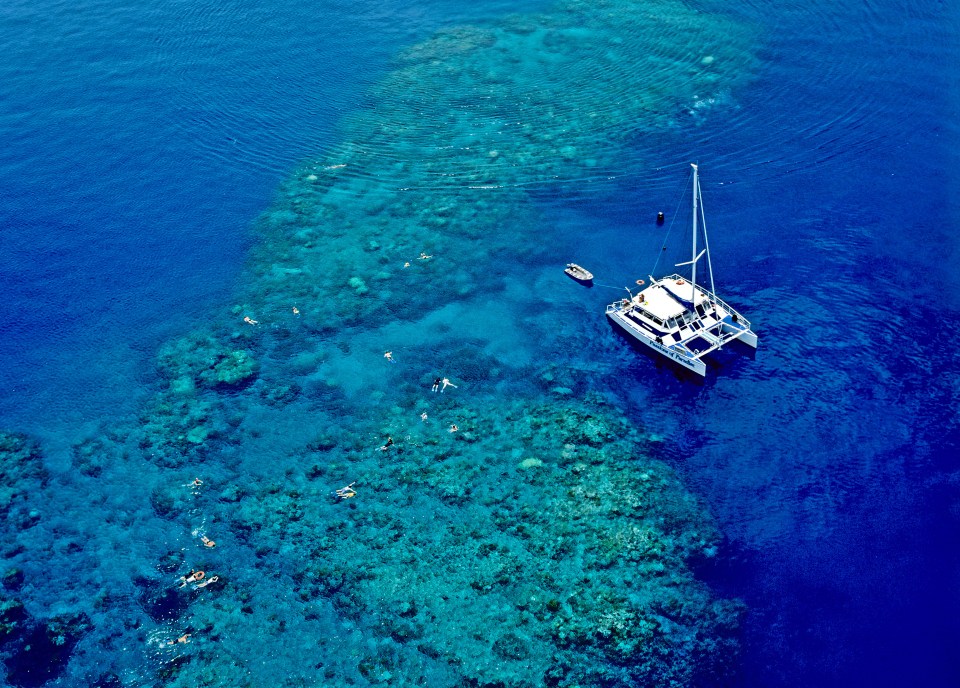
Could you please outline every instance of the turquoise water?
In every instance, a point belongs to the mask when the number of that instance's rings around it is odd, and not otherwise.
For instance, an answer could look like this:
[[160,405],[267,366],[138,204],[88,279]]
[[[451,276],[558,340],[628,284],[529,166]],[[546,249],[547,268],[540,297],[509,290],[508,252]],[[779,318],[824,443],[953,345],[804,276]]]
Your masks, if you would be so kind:
[[[7,298],[0,403],[4,531],[0,653],[8,685],[486,685],[955,685],[959,672],[946,641],[957,637],[957,368],[949,335],[957,324],[955,197],[949,190],[958,130],[948,115],[956,20],[938,6],[805,7],[626,2],[357,4],[272,2],[252,9],[229,3],[120,6],[104,2],[7,6],[0,27],[10,45],[0,122],[4,136],[1,280]],[[691,160],[700,160],[718,291],[754,321],[762,343],[754,357],[724,351],[700,382],[638,352],[604,321],[603,306],[655,264],[665,232],[653,223],[658,209],[669,215],[668,249],[685,250],[682,194]],[[598,286],[584,290],[560,271],[572,259],[595,271]]]

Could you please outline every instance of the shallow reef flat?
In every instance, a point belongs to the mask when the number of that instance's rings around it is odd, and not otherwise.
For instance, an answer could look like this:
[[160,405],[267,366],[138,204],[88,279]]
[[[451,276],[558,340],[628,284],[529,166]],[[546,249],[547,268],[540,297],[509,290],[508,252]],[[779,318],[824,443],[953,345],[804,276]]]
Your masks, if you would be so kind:
[[[92,599],[79,591],[63,601],[72,611],[36,618],[25,611],[36,604],[35,572],[63,559],[63,551],[39,562],[27,548],[58,519],[47,509],[16,533],[20,551],[6,553],[23,565],[4,574],[3,645],[14,679],[42,637],[47,675],[55,676],[78,643],[88,661],[94,653],[82,640],[112,647],[140,647],[139,662],[124,671],[119,661],[102,678],[120,685],[258,685],[268,674],[290,677],[281,685],[703,685],[726,678],[736,667],[739,603],[715,599],[692,573],[689,565],[715,556],[720,534],[668,466],[649,457],[651,441],[592,392],[578,399],[584,381],[569,373],[546,369],[537,378],[544,391],[538,400],[473,394],[470,401],[425,389],[397,399],[397,406],[311,429],[284,452],[265,452],[264,423],[240,423],[238,449],[268,463],[253,471],[224,445],[185,468],[148,466],[110,454],[116,447],[89,441],[74,451],[80,487],[135,481],[149,492],[149,510],[126,498],[130,514],[95,499],[86,505],[105,517],[71,532],[59,524],[57,547],[110,565],[99,572],[93,561],[70,577],[99,592]],[[4,467],[43,504],[46,476],[38,470],[39,447],[17,435],[4,443]],[[207,587],[183,580],[196,570],[206,570]],[[333,489],[352,484],[357,496],[340,500]],[[130,532],[157,533],[151,542],[130,538]],[[385,436],[395,439],[384,451],[374,444]],[[95,469],[89,456],[111,457]],[[216,547],[203,544],[206,536],[216,537]],[[25,492],[14,503],[30,506]],[[425,420],[413,410],[430,409]],[[56,575],[43,580],[56,588]]]
[[[37,444],[16,434],[0,437],[5,572],[0,610],[0,652],[14,686],[39,685],[37,677],[104,686],[421,685],[444,686],[678,686],[722,684],[736,668],[740,603],[716,599],[691,571],[696,562],[715,557],[720,534],[668,465],[653,459],[653,441],[598,394],[588,368],[567,365],[587,335],[553,327],[565,312],[540,296],[530,278],[555,257],[538,200],[557,178],[618,174],[634,136],[669,128],[677,117],[698,117],[703,102],[751,77],[750,29],[676,2],[565,2],[544,14],[511,16],[495,24],[449,28],[398,55],[395,68],[343,122],[341,143],[296,170],[257,225],[258,239],[235,303],[203,327],[166,343],[158,353],[153,395],[130,422],[105,426],[73,445],[68,465],[47,465]],[[455,386],[432,390],[434,380],[446,377]]]
[[[216,517],[267,550],[280,552],[294,567],[290,572],[303,603],[327,598],[342,619],[373,628],[377,651],[365,653],[356,666],[360,676],[377,683],[402,674],[408,682],[434,684],[440,675],[452,684],[485,685],[609,685],[691,685],[726,672],[734,661],[740,609],[736,603],[717,601],[691,575],[687,562],[714,556],[719,535],[667,465],[646,458],[640,435],[595,397],[582,403],[507,404],[491,399],[491,406],[456,405],[457,433],[429,420],[390,428],[398,440],[385,452],[338,446],[296,456],[309,458],[280,485],[269,485],[247,494]],[[356,499],[331,500],[329,487],[356,477]]]

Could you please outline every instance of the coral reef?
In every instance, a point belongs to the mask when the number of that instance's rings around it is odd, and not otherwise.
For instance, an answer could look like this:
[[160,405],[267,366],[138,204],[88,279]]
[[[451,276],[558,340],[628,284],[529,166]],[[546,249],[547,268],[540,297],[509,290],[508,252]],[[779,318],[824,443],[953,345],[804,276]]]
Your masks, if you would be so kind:
[[19,600],[0,598],[0,645],[4,644],[18,637],[22,632],[22,623],[27,620],[27,615],[22,604]]
[[0,433],[0,517],[7,519],[33,521],[31,517],[24,512],[24,505],[31,490],[44,485],[48,478],[48,473],[43,464],[39,445],[36,441],[21,434],[9,433]]
[[[3,572],[2,583],[4,592],[0,593],[0,658],[7,670],[7,680],[11,685],[28,688],[40,685],[62,673],[77,643],[90,627],[90,619],[84,611],[60,612],[44,618],[37,618],[29,612],[23,600],[27,587],[25,574],[20,568],[12,567]],[[50,476],[44,465],[40,444],[34,439],[21,434],[0,433],[0,480],[2,484],[2,512],[4,555],[7,559],[23,554],[25,549],[16,539],[40,522],[39,512],[34,508],[41,501]]]
[[[65,484],[105,483],[98,497],[73,508],[110,511],[94,527],[58,522],[51,533],[58,547],[89,565],[84,610],[66,608],[42,621],[28,614],[43,592],[23,581],[24,544],[10,546],[0,609],[0,651],[17,686],[58,675],[85,633],[115,653],[113,666],[97,666],[87,682],[110,687],[128,682],[134,655],[149,669],[151,686],[261,686],[283,675],[287,685],[576,686],[665,686],[721,684],[735,667],[740,604],[714,598],[691,572],[691,562],[714,556],[720,534],[668,466],[649,457],[651,440],[595,392],[591,376],[558,363],[578,343],[552,326],[557,316],[528,283],[532,268],[551,251],[538,200],[554,179],[615,174],[623,147],[645,132],[667,130],[678,117],[702,117],[704,98],[750,77],[745,27],[672,1],[569,0],[542,14],[513,16],[487,26],[447,28],[398,55],[395,69],[370,91],[367,104],[342,122],[342,142],[292,175],[257,225],[258,238],[237,303],[207,327],[170,341],[158,353],[154,393],[130,423],[74,445]],[[36,443],[19,435],[0,435],[0,514],[21,531],[42,522],[33,496],[48,480]]]
[[516,15],[492,27],[452,27],[402,53],[396,68],[369,94],[369,105],[346,118],[343,143],[325,158],[308,163],[283,186],[275,206],[260,222],[261,240],[254,250],[246,300],[251,311],[276,319],[296,304],[310,304],[302,310],[304,324],[319,331],[363,323],[370,317],[416,318],[443,301],[473,293],[478,285],[495,289],[486,256],[509,256],[512,261],[529,261],[539,252],[537,212],[530,204],[531,193],[552,180],[610,173],[621,145],[640,133],[668,127],[678,111],[694,114],[705,96],[748,79],[754,58],[743,49],[745,28],[714,14],[708,17],[679,3],[587,2],[572,0],[539,15]]
[[[305,606],[328,599],[340,617],[372,626],[379,648],[357,664],[366,682],[390,684],[417,656],[419,677],[434,676],[443,668],[464,685],[691,685],[699,675],[726,676],[737,650],[736,631],[741,611],[737,603],[716,601],[689,571],[689,560],[713,556],[719,534],[667,465],[644,458],[643,437],[595,396],[587,400],[529,406],[516,402],[506,409],[458,406],[463,431],[475,434],[471,441],[428,422],[395,429],[404,439],[383,452],[326,449],[329,461],[286,473],[284,485],[269,485],[214,507],[216,516],[265,555],[279,551],[290,566],[294,588]],[[359,496],[340,501],[331,494],[348,465]],[[196,677],[191,665],[183,665],[177,675]],[[190,626],[204,623],[193,616]]]
[[[434,685],[692,685],[711,675],[720,682],[735,661],[739,605],[714,599],[690,572],[688,561],[714,555],[718,534],[667,466],[646,458],[646,440],[598,397],[583,398],[584,378],[553,367],[534,372],[485,353],[486,344],[444,335],[418,347],[428,354],[390,389],[374,392],[379,422],[344,375],[363,333],[391,323],[416,322],[454,302],[504,290],[505,281],[490,269],[493,257],[528,266],[544,251],[536,234],[541,224],[531,196],[546,179],[610,170],[618,146],[639,130],[666,127],[682,105],[745,77],[752,58],[740,48],[743,29],[716,17],[706,18],[677,3],[574,2],[542,15],[513,17],[495,26],[450,28],[400,54],[397,67],[370,94],[370,106],[345,119],[344,142],[324,159],[308,163],[281,188],[275,207],[263,216],[235,326],[212,336],[198,332],[163,349],[159,367],[171,386],[148,415],[161,425],[149,431],[182,453],[215,437],[236,400],[232,387],[258,394],[261,403],[295,418],[303,401],[337,409],[338,425],[295,441],[295,430],[271,451],[282,478],[227,487],[205,509],[257,555],[260,570],[275,560],[287,573],[305,624],[318,604],[353,630],[372,635],[371,648],[354,661],[333,659],[334,647],[322,641],[327,678],[348,683],[428,682]],[[177,609],[180,623],[209,630],[204,643],[218,645],[216,669],[201,661],[208,649],[191,653],[170,670],[171,685],[210,685],[240,672],[245,657],[226,629],[255,614],[263,598],[246,599],[233,585],[220,591],[214,604]],[[472,397],[469,403],[432,398],[430,419],[416,418],[435,365],[445,360],[472,361],[460,374],[482,388],[501,375],[543,383],[507,403],[503,395]],[[162,487],[152,498],[157,512],[173,519],[186,508],[181,495]],[[341,501],[331,490],[355,482],[357,496]],[[379,453],[375,447],[388,437],[398,439]],[[541,347],[558,346],[545,331]]]
[[250,382],[257,372],[259,367],[251,352],[241,348],[235,349],[211,336],[197,333],[168,343],[160,351],[158,357],[158,367],[163,375],[172,381],[170,386],[179,393],[187,393],[196,386],[209,388],[226,387],[236,387]]
[[21,622],[24,626],[22,632],[16,635],[12,650],[4,651],[4,662],[7,668],[7,679],[11,684],[20,688],[30,688],[42,685],[48,681],[57,677],[63,672],[74,648],[81,638],[90,628],[89,618],[82,613],[56,615],[43,622],[36,622],[25,616]]

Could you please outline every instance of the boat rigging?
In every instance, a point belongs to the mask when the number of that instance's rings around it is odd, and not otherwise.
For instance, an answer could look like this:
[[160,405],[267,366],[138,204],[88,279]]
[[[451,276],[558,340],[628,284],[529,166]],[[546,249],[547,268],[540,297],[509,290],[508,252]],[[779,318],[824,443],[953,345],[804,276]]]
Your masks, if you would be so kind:
[[[605,307],[607,317],[633,339],[661,355],[702,376],[706,375],[706,365],[702,358],[736,339],[755,349],[759,343],[748,319],[716,295],[705,220],[702,214],[702,201],[697,164],[693,164],[693,231],[691,259],[674,267],[691,266],[689,279],[676,273],[660,278],[649,277],[649,281],[637,280],[640,291],[635,296],[628,287],[629,298],[621,299]],[[697,264],[705,256],[709,278],[709,289],[697,283]],[[703,248],[698,254],[698,219],[702,219]]]

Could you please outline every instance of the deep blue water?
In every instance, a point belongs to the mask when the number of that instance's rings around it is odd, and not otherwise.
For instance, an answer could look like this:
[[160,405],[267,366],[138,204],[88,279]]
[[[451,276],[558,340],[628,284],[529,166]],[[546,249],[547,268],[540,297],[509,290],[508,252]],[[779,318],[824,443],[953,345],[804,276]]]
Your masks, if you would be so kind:
[[[743,598],[748,606],[740,684],[754,686],[960,686],[960,663],[954,653],[960,634],[960,431],[957,424],[960,366],[953,348],[960,319],[958,161],[957,10],[947,3],[882,0],[871,3],[691,3],[750,24],[757,58],[750,79],[701,108],[677,113],[674,126],[640,133],[616,154],[616,166],[590,179],[547,179],[532,197],[553,220],[543,237],[556,256],[535,278],[571,329],[590,335],[566,363],[596,371],[592,386],[662,440],[660,450],[715,515],[726,542],[718,558],[700,573],[721,595]],[[546,7],[549,3],[364,3],[99,2],[10,2],[0,11],[0,295],[0,426],[40,437],[52,471],[67,468],[69,448],[81,435],[135,411],[151,390],[154,356],[163,342],[203,323],[238,291],[256,217],[273,201],[278,186],[303,159],[338,149],[343,119],[365,106],[365,92],[391,71],[396,53],[441,28]],[[725,357],[700,384],[639,354],[611,330],[601,317],[610,289],[574,290],[553,268],[573,258],[591,268],[602,285],[628,284],[648,269],[660,235],[652,220],[657,210],[672,211],[690,160],[700,160],[718,291],[752,318],[762,341],[755,358]],[[499,334],[498,351],[511,351],[515,327]]]

